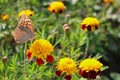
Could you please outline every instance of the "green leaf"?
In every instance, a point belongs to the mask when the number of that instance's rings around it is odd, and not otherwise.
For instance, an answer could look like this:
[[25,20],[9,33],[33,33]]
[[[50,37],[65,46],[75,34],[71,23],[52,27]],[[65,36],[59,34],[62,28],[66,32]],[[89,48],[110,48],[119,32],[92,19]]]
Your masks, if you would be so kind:
[[114,80],[120,80],[120,73],[119,73],[114,72],[110,73],[111,78]]

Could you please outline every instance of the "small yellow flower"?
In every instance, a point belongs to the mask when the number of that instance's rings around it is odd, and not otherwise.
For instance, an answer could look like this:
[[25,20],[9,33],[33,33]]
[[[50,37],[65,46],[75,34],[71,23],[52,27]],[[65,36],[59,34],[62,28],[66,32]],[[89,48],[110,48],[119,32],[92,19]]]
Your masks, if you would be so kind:
[[21,13],[20,11],[18,15],[19,17],[24,14],[28,16],[29,17],[34,15],[34,12],[30,10],[22,10]]
[[9,15],[7,14],[2,14],[1,16],[2,20],[6,21],[7,19],[8,21]]
[[68,58],[62,58],[62,60],[61,58],[59,62],[57,62],[57,66],[55,67],[59,70],[56,71],[56,75],[59,76],[63,73],[66,73],[65,79],[68,79],[69,77],[69,80],[71,79],[71,75],[76,71],[76,64],[72,59]]
[[106,3],[111,3],[115,0],[103,0],[105,4]]
[[80,75],[86,78],[90,78],[95,79],[97,75],[101,75],[101,71],[100,68],[104,65],[98,61],[97,60],[93,58],[88,58],[90,59],[86,59],[81,62],[79,66],[80,69],[79,72]]
[[100,24],[99,20],[95,19],[97,18],[90,17],[88,17],[84,19],[81,24],[82,25],[82,29],[85,30],[85,29],[89,31],[93,31],[97,29],[98,29],[98,27]]
[[31,43],[30,50],[31,51],[33,56],[43,59],[44,59],[48,56],[46,55],[50,55],[51,51],[52,53],[53,51],[54,50],[52,44],[48,41],[43,39],[39,39],[35,41],[34,41],[32,45]]
[[54,13],[60,13],[61,14],[66,8],[66,7],[62,2],[58,1],[53,1],[55,2],[52,2],[48,8],[48,10]]

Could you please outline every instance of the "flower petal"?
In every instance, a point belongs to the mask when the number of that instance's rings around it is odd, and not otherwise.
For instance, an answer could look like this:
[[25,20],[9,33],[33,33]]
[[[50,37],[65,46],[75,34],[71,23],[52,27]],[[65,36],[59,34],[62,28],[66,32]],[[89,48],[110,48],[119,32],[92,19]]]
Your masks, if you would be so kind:
[[66,75],[65,78],[67,80],[71,80],[71,75]]
[[49,61],[49,63],[53,62],[54,58],[52,55],[48,55],[46,59],[48,63]]
[[44,64],[44,61],[40,58],[36,58],[36,62],[38,66],[40,66]]
[[57,72],[56,70],[56,74],[59,78],[60,76],[62,72],[63,71],[58,70]]
[[27,50],[27,54],[26,52],[27,56],[27,59],[30,60],[32,55],[32,51],[31,53],[30,50]]

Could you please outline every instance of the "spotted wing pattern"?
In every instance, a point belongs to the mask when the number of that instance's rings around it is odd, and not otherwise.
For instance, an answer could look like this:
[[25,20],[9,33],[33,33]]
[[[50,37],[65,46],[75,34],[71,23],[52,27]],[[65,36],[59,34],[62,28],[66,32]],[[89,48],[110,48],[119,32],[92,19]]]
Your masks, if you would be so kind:
[[22,15],[19,20],[18,24],[13,33],[14,39],[16,42],[17,43],[23,43],[34,38],[35,37],[34,26],[32,22],[29,18],[30,17],[25,16],[27,15]]

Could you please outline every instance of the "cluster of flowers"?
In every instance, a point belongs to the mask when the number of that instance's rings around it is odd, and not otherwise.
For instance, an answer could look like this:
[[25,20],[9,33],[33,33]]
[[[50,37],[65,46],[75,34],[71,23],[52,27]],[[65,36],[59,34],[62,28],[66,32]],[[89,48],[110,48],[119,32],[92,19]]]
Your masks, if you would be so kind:
[[[54,59],[53,55],[50,54],[54,51],[54,49],[52,45],[49,41],[43,39],[39,39],[37,40],[36,40],[31,44],[29,49],[28,49],[26,53],[28,61],[30,61],[34,56],[36,59],[36,64],[39,66],[43,65],[45,60],[46,61],[49,63],[52,63]],[[104,65],[98,61],[96,60],[98,59],[91,58],[87,58],[89,59],[84,59],[84,60],[80,62],[79,67],[78,73],[82,76],[82,77],[87,78],[95,79],[97,77],[95,76],[99,76],[101,75],[101,71],[100,68]],[[71,80],[72,76],[72,74],[76,72],[77,70],[77,65],[74,61],[74,60],[68,57],[63,57],[65,58],[61,58],[56,64],[57,71],[55,72],[58,77],[62,76],[60,75],[64,73],[66,74],[64,78],[67,80]],[[97,18],[90,17],[88,17],[84,19],[81,24],[82,26],[80,27],[84,30],[92,31],[98,29],[99,24],[100,24],[99,20],[95,19]],[[62,2],[59,2],[61,5],[59,6],[53,4],[58,3],[56,2],[54,3],[52,3],[52,4],[49,8],[48,6],[48,10],[52,11],[54,13],[60,13],[66,8],[64,7]],[[28,10],[24,10],[19,13],[19,18],[22,14],[26,14],[29,17],[33,15],[34,13],[32,11]],[[57,7],[57,11],[56,9],[55,7]],[[63,6],[62,8],[60,7]]]
[[[45,60],[49,63],[53,62],[54,58],[51,54],[54,50],[52,44],[48,41],[43,39],[39,39],[37,40],[36,40],[31,44],[29,49],[28,49],[26,53],[27,57],[28,60],[32,59],[34,56],[36,59],[36,64],[40,66],[43,65]],[[78,72],[82,77],[87,78],[95,79],[97,77],[95,76],[99,76],[101,75],[101,71],[100,68],[104,65],[98,61],[96,60],[98,59],[91,58],[87,58],[89,59],[84,59],[84,60],[80,62],[79,67],[79,72]],[[73,61],[74,60],[68,57],[64,57],[66,58],[62,58],[57,62],[56,67],[57,69],[56,74],[59,78],[61,74],[66,73],[65,79],[67,80],[71,80],[71,78],[72,74],[76,72],[77,70],[77,64]]]
[[[48,8],[48,10],[54,13],[60,13],[61,14],[66,8],[64,4],[62,2],[58,1],[53,1],[55,2],[52,2]],[[35,13],[34,12],[30,10],[22,10],[24,11],[20,12],[18,16],[20,17],[24,12],[27,16],[31,17],[29,16],[31,16]],[[7,19],[8,21],[9,15],[7,14],[2,14],[1,16],[2,20],[6,21]],[[104,3],[113,3],[114,0],[103,0]]]
[[[55,72],[58,77],[62,76],[60,75],[64,73],[65,73],[65,77],[63,77],[67,80],[71,80],[72,78],[72,74],[76,72],[77,70],[78,72],[82,77],[87,78],[94,79],[97,77],[95,76],[100,76],[101,74],[101,67],[104,65],[98,61],[98,60],[94,58],[90,58],[82,60],[79,65],[78,71],[77,69],[77,65],[74,61],[74,60],[68,57],[63,57],[65,58],[61,58],[56,64],[57,71]],[[46,60],[48,63],[52,63],[54,60],[54,58],[52,54],[51,54],[54,50],[54,48],[50,42],[44,39],[37,39],[39,40],[35,40],[30,46],[26,53],[28,61],[30,61],[34,56],[36,59],[36,64],[39,66],[43,65]],[[84,30],[93,31],[97,29],[98,29],[99,24],[100,24],[99,20],[95,19],[97,18],[92,17],[88,17],[84,19],[81,23],[81,28]],[[56,1],[52,3],[48,8],[48,10],[54,13],[58,13],[60,14],[66,9],[65,5],[62,2]],[[20,17],[21,15],[25,14],[29,17],[33,15],[34,13],[33,11],[29,10],[24,10],[20,12],[18,16]]]
[[[30,61],[34,56],[36,59],[36,64],[39,66],[43,65],[46,60],[48,63],[52,63],[54,60],[54,58],[52,54],[51,54],[54,50],[54,48],[50,42],[44,39],[37,39],[39,40],[35,40],[30,46],[26,53],[28,61]],[[97,77],[95,76],[100,76],[101,74],[101,67],[104,65],[96,59],[94,58],[87,58],[89,59],[85,59],[81,61],[79,65],[78,72],[82,77],[87,78],[94,79]],[[57,71],[55,72],[58,77],[62,76],[60,75],[64,73],[65,73],[65,77],[63,77],[67,80],[71,80],[72,74],[76,72],[77,70],[77,65],[74,61],[74,60],[68,57],[63,57],[65,58],[61,58],[56,64]],[[98,29],[98,28],[100,24],[99,20],[93,17],[88,17],[84,19],[81,23],[81,28],[84,30],[90,31],[94,31],[94,30]],[[58,1],[54,1],[48,8],[48,10],[54,13],[58,13],[61,14],[66,8],[64,4],[62,2]],[[34,12],[30,10],[25,10],[21,11],[18,15],[19,17],[24,14],[25,14],[29,17],[35,14],[34,13]],[[3,14],[5,15],[2,15],[2,19],[5,20],[7,20],[9,16],[7,14]],[[112,0],[104,0],[105,3],[114,1]]]

